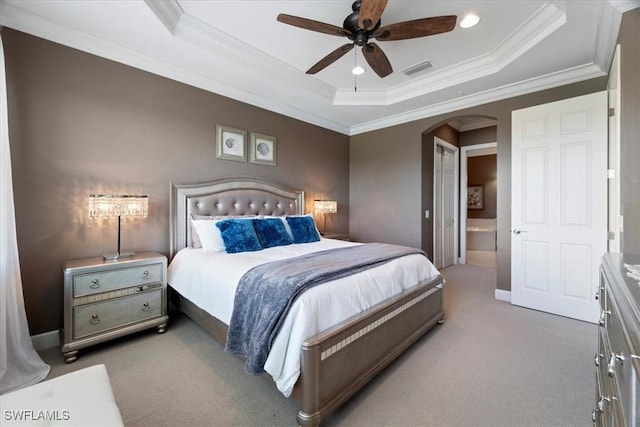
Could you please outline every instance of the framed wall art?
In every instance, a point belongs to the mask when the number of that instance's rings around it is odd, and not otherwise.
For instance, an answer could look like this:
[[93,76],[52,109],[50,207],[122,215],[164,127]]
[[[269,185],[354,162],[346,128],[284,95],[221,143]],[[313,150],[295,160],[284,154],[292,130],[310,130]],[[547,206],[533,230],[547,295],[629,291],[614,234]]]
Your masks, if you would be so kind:
[[467,208],[470,209],[480,210],[484,209],[484,188],[481,184],[480,186],[468,186],[467,191]]
[[251,132],[250,137],[249,160],[252,163],[276,166],[276,138],[274,137]]
[[234,128],[222,125],[216,125],[216,158],[227,160],[231,160],[243,162],[247,162],[247,137],[247,132],[244,130]]

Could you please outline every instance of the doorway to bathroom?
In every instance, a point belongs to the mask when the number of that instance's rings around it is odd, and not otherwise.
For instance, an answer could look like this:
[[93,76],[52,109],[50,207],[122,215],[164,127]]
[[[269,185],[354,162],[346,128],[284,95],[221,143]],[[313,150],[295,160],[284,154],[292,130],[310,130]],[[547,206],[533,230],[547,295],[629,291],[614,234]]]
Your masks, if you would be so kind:
[[461,219],[460,248],[460,262],[492,268],[496,268],[497,256],[497,142],[462,147],[461,151],[460,190],[460,215]]

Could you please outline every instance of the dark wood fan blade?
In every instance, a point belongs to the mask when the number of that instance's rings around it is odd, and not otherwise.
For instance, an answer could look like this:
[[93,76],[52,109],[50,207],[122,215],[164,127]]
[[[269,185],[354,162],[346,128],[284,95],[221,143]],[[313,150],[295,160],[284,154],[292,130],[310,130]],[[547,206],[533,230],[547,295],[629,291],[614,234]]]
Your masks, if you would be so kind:
[[369,43],[362,47],[363,55],[368,63],[374,71],[382,78],[383,78],[392,73],[393,71],[392,67],[388,59],[382,50],[374,43]]
[[454,14],[447,16],[442,16],[426,18],[392,24],[381,27],[374,35],[377,40],[382,41],[402,40],[433,35],[451,31],[455,28],[457,18]]
[[306,73],[309,74],[314,74],[322,70],[343,56],[348,52],[353,49],[354,45],[353,43],[349,43],[342,46],[332,52],[323,58],[310,68]]
[[386,7],[388,0],[362,0],[360,9],[359,14],[359,20],[358,25],[360,29],[369,30],[373,29],[380,19]]
[[331,35],[340,36],[347,36],[351,34],[350,31],[340,27],[325,23],[305,18],[303,18],[285,14],[278,14],[277,21],[290,25],[309,30]]

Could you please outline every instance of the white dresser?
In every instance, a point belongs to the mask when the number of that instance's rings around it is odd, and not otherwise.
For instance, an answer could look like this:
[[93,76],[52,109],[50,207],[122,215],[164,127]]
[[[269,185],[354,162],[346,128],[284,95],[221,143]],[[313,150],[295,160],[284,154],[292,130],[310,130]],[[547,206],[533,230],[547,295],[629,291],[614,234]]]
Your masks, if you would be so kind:
[[629,268],[624,265],[632,266],[640,264],[640,256],[627,256],[620,254],[607,254],[602,258],[600,286],[596,295],[600,302],[601,310],[598,344],[598,351],[595,356],[596,372],[596,401],[593,413],[593,422],[599,426],[640,426],[640,282],[629,275]]
[[165,332],[167,323],[166,274],[167,260],[164,255],[153,252],[141,252],[130,258],[114,261],[106,261],[101,257],[73,260],[65,262],[63,266],[64,280],[64,327],[61,338],[63,343],[61,350],[67,363],[76,361],[79,349],[148,328],[157,327],[159,333]]

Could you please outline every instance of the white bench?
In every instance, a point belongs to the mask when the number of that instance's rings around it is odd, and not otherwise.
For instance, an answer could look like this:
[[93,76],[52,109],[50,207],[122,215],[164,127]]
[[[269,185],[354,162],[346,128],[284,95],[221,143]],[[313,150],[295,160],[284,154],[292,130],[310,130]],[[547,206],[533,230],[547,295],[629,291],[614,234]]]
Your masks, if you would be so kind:
[[0,425],[4,426],[123,426],[121,415],[115,401],[107,371],[104,365],[95,365],[8,393],[0,396]]

